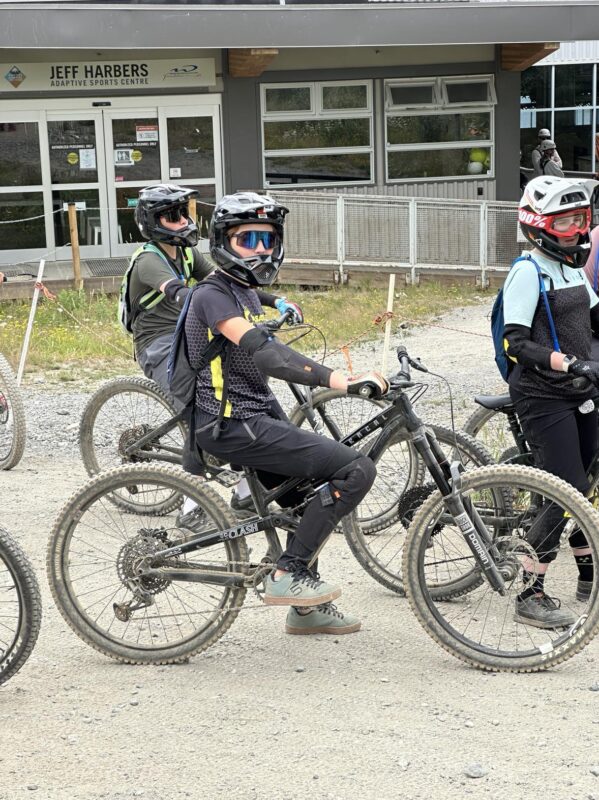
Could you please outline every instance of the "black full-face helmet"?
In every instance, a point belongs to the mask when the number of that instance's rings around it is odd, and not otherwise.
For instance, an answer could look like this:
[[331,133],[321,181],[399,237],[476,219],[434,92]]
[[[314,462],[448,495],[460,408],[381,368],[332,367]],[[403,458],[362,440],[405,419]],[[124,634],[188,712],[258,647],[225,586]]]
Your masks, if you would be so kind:
[[[171,245],[185,247],[191,247],[196,245],[198,241],[198,230],[196,225],[189,217],[189,199],[200,197],[197,191],[169,184],[144,187],[140,192],[134,217],[142,236],[148,240],[162,242]],[[187,225],[180,230],[173,231],[161,225],[160,218],[170,216],[176,221],[181,215],[187,219]]]
[[[284,257],[283,241],[285,216],[288,212],[287,208],[279,204],[271,197],[251,192],[237,192],[231,195],[224,196],[215,207],[210,226],[210,251],[213,259],[223,270],[239,280],[251,286],[262,286],[272,284],[276,278]],[[273,226],[276,236],[275,246],[272,253],[259,253],[245,258],[233,251],[229,235],[230,230],[238,226],[252,223],[257,224],[269,223]]]

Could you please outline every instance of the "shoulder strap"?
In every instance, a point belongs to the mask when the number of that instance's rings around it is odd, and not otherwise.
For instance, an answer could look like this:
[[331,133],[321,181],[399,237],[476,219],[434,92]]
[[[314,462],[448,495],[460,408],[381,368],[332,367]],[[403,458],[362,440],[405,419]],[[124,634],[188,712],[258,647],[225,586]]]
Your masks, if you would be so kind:
[[554,350],[557,352],[561,352],[551,311],[543,278],[549,276],[544,276],[539,265],[531,255],[528,254],[515,260],[514,264],[518,261],[527,260],[533,263],[537,271],[540,289],[543,299],[548,319]]
[[598,293],[599,281],[599,245],[595,254],[593,269],[593,288],[596,293]]

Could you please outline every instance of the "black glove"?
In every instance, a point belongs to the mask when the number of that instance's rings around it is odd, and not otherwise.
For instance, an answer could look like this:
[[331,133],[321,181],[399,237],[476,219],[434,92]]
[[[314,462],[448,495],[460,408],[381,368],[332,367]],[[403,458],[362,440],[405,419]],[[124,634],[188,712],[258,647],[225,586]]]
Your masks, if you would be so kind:
[[568,365],[568,373],[578,377],[583,377],[595,385],[599,387],[599,362],[595,361],[588,361],[577,359]]
[[347,391],[349,395],[360,395],[375,399],[381,399],[389,390],[389,384],[383,375],[375,371],[371,371],[355,377],[356,378],[349,378]]

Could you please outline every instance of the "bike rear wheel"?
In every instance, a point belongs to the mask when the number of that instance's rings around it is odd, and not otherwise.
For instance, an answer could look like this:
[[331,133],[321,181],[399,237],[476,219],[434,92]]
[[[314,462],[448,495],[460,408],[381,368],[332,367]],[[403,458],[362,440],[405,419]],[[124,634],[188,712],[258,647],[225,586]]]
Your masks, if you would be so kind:
[[0,470],[9,470],[18,464],[22,457],[26,441],[26,418],[21,396],[15,377],[7,360],[0,353]]
[[[165,423],[177,413],[170,398],[155,382],[143,377],[120,377],[107,382],[91,397],[85,408],[81,419],[79,432],[80,450],[86,470],[90,476],[124,464],[160,461],[161,455],[180,460],[187,433],[187,426],[182,420],[159,439],[152,440],[137,452],[127,453],[127,449],[147,433]],[[179,494],[165,495],[159,507],[146,505],[146,499],[135,493],[135,486],[130,486],[115,493],[112,499],[115,504],[134,513],[167,513],[179,505]]]
[[[404,478],[404,456],[413,446],[407,442],[408,433],[400,430],[390,441],[377,462],[377,479],[369,495],[381,491],[398,491],[398,487],[403,488],[403,493],[395,503],[394,508],[369,526],[363,524],[362,503],[358,508],[358,518],[361,524],[352,530],[351,534],[346,536],[350,548],[360,564],[373,578],[387,588],[403,596],[405,592],[402,571],[402,552],[407,529],[420,505],[435,489],[435,485],[431,483],[412,486]],[[451,454],[451,460],[459,460],[467,470],[495,463],[481,443],[461,432],[435,425],[427,425],[428,429],[432,432],[444,451]],[[451,587],[447,591],[455,591],[457,587]]]
[[21,547],[7,531],[0,527],[0,685],[6,681],[19,671],[31,654],[39,633],[41,622],[41,597],[36,577],[30,562]]
[[[484,497],[484,522],[500,553],[499,565],[505,574],[505,595],[501,596],[491,588],[458,527],[448,516],[440,493],[436,491],[421,505],[408,532],[404,552],[404,581],[409,602],[423,628],[443,648],[466,663],[485,670],[515,672],[537,671],[559,664],[581,651],[596,634],[599,623],[599,581],[596,574],[588,601],[576,600],[577,568],[566,541],[545,576],[545,592],[561,600],[561,607],[571,615],[572,624],[558,629],[541,628],[516,618],[516,597],[533,583],[538,569],[538,556],[526,537],[541,509],[554,508],[561,517],[562,541],[577,529],[583,533],[591,549],[593,563],[599,563],[599,515],[585,498],[570,485],[550,474],[530,467],[495,465],[466,473],[462,479],[462,495],[477,505]],[[443,588],[448,582],[458,580],[463,573],[469,575],[470,591],[457,599],[447,600]],[[503,497],[508,493],[513,505],[506,511],[498,507],[494,515],[488,505],[490,497]],[[523,573],[522,562],[527,565],[527,574]],[[475,573],[479,574],[479,581],[472,581]]]
[[[224,634],[236,619],[247,592],[244,586],[226,585],[224,581],[247,575],[249,569],[247,544],[243,538],[230,540],[184,555],[161,559],[160,551],[183,542],[198,533],[227,529],[237,524],[229,508],[215,491],[178,468],[155,465],[141,466],[132,465],[114,469],[93,478],[72,497],[61,510],[52,530],[47,551],[47,573],[53,597],[63,618],[81,639],[104,654],[123,662],[139,664],[162,664],[179,662],[208,648]],[[142,495],[183,493],[197,503],[202,517],[191,532],[174,514],[137,515],[114,506],[112,496],[129,485],[136,485]],[[203,573],[207,580],[201,583],[156,576],[142,576],[145,559],[155,566]]]

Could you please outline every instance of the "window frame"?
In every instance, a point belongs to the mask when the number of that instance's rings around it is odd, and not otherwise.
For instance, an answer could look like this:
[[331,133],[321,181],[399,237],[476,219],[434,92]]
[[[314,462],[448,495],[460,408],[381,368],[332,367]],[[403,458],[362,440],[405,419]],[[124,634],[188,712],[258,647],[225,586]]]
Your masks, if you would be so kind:
[[[386,184],[417,183],[464,180],[475,181],[495,179],[495,145],[494,141],[496,93],[494,86],[494,76],[489,74],[463,76],[438,76],[434,78],[437,101],[436,105],[416,106],[411,104],[395,105],[389,103],[390,97],[387,87],[391,85],[414,83],[422,85],[422,78],[406,79],[385,79],[384,96],[385,100],[383,137],[384,145],[384,171]],[[389,144],[387,136],[388,130],[388,118],[393,117],[454,115],[461,113],[488,113],[490,118],[488,139],[431,143]],[[389,152],[413,152],[450,150],[461,149],[467,150],[475,147],[489,150],[490,160],[490,169],[484,173],[440,176],[412,177],[401,178],[389,177]],[[446,85],[460,83],[479,83],[487,81],[489,89],[487,102],[478,102],[450,103],[447,98]]]
[[[357,80],[345,80],[261,84],[260,90],[262,182],[265,188],[301,188],[344,185],[372,185],[376,184],[375,167],[375,136],[373,102],[373,81],[369,79]],[[357,118],[369,120],[369,139],[371,143],[367,146],[345,147],[297,148],[265,150],[265,123],[279,121],[297,122],[314,120],[349,120]],[[318,181],[295,183],[270,183],[266,175],[266,162],[268,158],[303,156],[321,156],[360,154],[369,153],[370,169],[370,179],[364,180]],[[311,105],[311,112],[304,111],[266,112],[266,91],[269,89],[298,88],[310,87]],[[365,108],[353,109],[323,109],[323,88],[329,86],[365,85],[367,92],[367,104]]]

